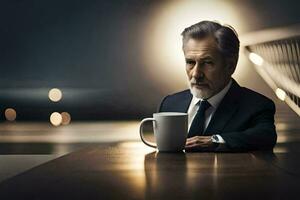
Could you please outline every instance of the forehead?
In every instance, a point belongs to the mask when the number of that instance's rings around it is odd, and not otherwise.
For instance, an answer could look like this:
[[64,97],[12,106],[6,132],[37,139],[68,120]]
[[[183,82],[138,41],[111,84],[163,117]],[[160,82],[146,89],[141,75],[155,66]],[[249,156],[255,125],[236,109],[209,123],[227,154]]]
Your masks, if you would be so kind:
[[190,39],[186,41],[183,47],[184,54],[186,58],[198,58],[210,56],[211,57],[215,57],[219,56],[220,52],[218,50],[216,41],[211,37],[208,37],[200,40],[196,39]]

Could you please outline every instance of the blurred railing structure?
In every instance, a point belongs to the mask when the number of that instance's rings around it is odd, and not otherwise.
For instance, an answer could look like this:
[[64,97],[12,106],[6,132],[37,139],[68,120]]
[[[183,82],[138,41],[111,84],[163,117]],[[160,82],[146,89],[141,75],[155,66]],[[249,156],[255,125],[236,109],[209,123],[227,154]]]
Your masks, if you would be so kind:
[[241,39],[241,43],[244,48],[246,54],[254,64],[256,70],[274,91],[278,97],[280,99],[284,101],[300,116],[300,24],[292,26],[259,31],[245,35]]

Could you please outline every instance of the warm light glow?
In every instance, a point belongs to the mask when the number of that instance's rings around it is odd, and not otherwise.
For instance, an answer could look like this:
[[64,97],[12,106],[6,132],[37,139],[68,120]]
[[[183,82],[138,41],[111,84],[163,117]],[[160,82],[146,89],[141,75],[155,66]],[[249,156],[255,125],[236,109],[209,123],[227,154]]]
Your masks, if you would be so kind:
[[262,57],[255,53],[250,53],[249,55],[249,59],[255,64],[259,66],[262,66],[264,61]]
[[71,117],[69,113],[67,112],[63,112],[61,113],[62,119],[62,124],[64,125],[68,125],[71,121]]
[[123,148],[139,149],[140,152],[149,153],[153,151],[154,151],[154,149],[145,145],[145,144],[140,141],[137,142],[131,141],[127,142],[123,142],[118,145]]
[[236,28],[237,32],[243,27],[239,17],[236,14],[235,4],[228,1],[216,1],[212,0],[208,1],[190,1],[167,1],[155,10],[151,16],[149,23],[145,24],[143,41],[145,44],[144,52],[143,53],[145,61],[146,69],[148,73],[157,84],[169,89],[178,90],[179,87],[186,88],[186,78],[184,56],[182,50],[181,32],[187,27],[203,20],[216,20],[223,24],[229,24]]
[[59,126],[62,122],[62,115],[60,113],[56,112],[55,112],[51,114],[50,119],[51,124],[53,124],[55,126]]
[[50,90],[48,96],[51,101],[56,102],[60,101],[62,97],[62,92],[61,90],[57,88],[54,88]]
[[273,153],[276,153],[274,154],[279,153],[288,153],[289,151],[289,149],[285,147],[278,147],[277,144],[273,151]]
[[283,90],[279,88],[277,88],[275,92],[277,96],[280,100],[284,101],[286,97],[286,92]]
[[16,119],[17,115],[16,111],[12,108],[7,108],[5,111],[5,116],[6,120],[10,121],[14,121]]
[[214,169],[218,168],[218,158],[216,153],[214,156]]

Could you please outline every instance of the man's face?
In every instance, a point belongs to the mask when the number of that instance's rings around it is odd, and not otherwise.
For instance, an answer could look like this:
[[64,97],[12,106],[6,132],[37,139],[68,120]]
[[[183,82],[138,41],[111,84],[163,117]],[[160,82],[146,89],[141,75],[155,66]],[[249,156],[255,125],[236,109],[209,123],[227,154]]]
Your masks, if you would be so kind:
[[185,44],[183,49],[186,62],[186,70],[189,81],[189,84],[192,94],[197,97],[203,99],[207,99],[218,93],[220,91],[227,85],[235,68],[234,66],[227,66],[223,56],[219,51],[216,43],[212,37],[208,37],[200,40],[192,39],[187,40]]

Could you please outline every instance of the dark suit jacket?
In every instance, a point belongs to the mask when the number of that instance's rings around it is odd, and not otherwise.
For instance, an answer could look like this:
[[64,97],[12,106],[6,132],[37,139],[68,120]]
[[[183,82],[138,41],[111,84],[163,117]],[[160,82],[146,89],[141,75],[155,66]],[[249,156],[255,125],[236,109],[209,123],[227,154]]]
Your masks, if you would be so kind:
[[[262,95],[249,89],[239,86],[237,82],[233,80],[231,87],[220,103],[209,124],[203,135],[220,134],[227,144],[219,146],[216,150],[223,151],[236,151],[259,150],[271,150],[276,143],[277,137],[274,122],[275,106],[273,101]],[[159,108],[159,112],[187,112],[192,99],[192,95],[189,89],[181,92],[171,95],[165,97],[162,102]]]

